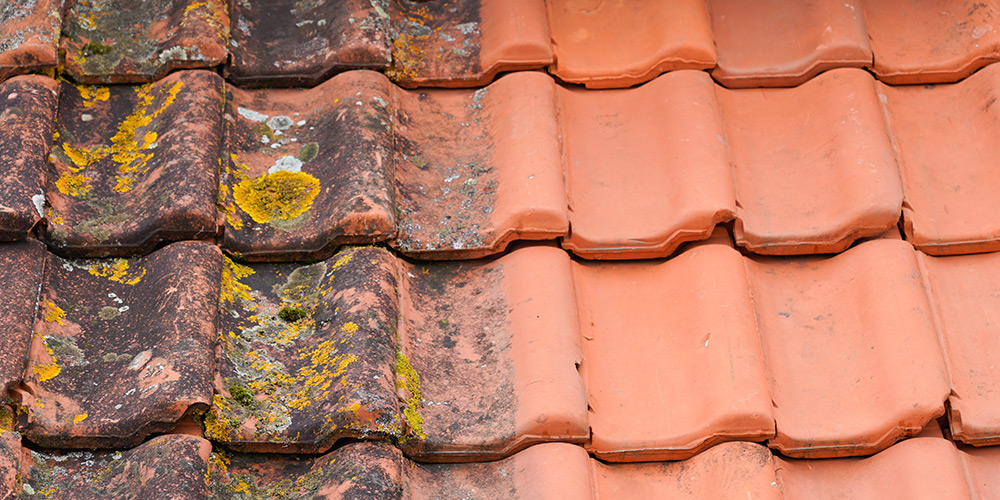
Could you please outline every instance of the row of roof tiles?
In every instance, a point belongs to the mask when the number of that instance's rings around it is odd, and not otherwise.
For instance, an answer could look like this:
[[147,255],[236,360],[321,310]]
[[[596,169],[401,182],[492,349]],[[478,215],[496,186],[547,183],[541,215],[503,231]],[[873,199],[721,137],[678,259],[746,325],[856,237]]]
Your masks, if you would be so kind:
[[566,89],[538,71],[511,74],[480,90],[402,90],[378,72],[346,72],[311,90],[240,90],[208,71],[180,71],[154,84],[134,87],[77,86],[40,76],[18,76],[0,85],[0,121],[8,132],[0,138],[0,160],[7,164],[0,187],[0,238],[22,239],[44,218],[41,237],[55,252],[70,256],[142,255],[164,241],[221,237],[224,250],[249,260],[304,260],[330,257],[338,245],[385,241],[408,256],[435,259],[478,257],[501,252],[510,241],[562,238],[564,247],[587,259],[667,257],[683,242],[706,238],[717,224],[733,221],[737,244],[759,254],[837,253],[859,238],[875,236],[903,222],[907,239],[928,254],[951,254],[1000,250],[999,204],[992,174],[1000,65],[992,65],[961,83],[927,87],[890,87],[855,69],[832,70],[797,88],[729,90],[716,86],[704,72],[678,70],[635,89],[596,91]]
[[204,412],[205,436],[235,450],[290,453],[328,451],[339,439],[389,438],[411,457],[433,461],[494,460],[538,441],[580,442],[599,458],[614,461],[682,459],[727,439],[763,441],[790,457],[869,455],[915,433],[946,412],[954,439],[978,446],[1000,442],[996,322],[1000,253],[932,258],[897,238],[870,240],[834,257],[746,258],[721,234],[666,261],[573,262],[563,250],[545,245],[519,248],[495,260],[412,264],[378,248],[351,248],[317,264],[237,264],[204,242],[179,242],[137,259],[67,260],[49,253],[35,240],[0,246],[2,353],[2,382],[19,400],[18,428],[42,447],[133,447],[149,434],[169,429],[185,416]]
[[665,499],[692,498],[810,499],[862,498],[953,499],[994,498],[999,495],[1000,455],[997,450],[960,447],[932,432],[901,442],[869,459],[797,460],[774,456],[766,447],[746,442],[723,443],[685,461],[668,463],[608,464],[590,458],[582,447],[560,443],[538,444],[501,461],[476,464],[426,464],[411,462],[392,447],[381,443],[351,443],[320,457],[289,458],[213,451],[209,442],[194,436],[173,434],[156,438],[125,452],[39,452],[22,448],[15,433],[0,433],[0,464],[5,465],[1,488],[7,496],[32,499],[69,494],[74,498],[102,498],[134,495],[138,498],[391,498],[566,499],[631,498]]
[[[790,4],[780,0],[749,3],[737,0],[675,0],[651,2],[564,0],[519,0],[500,4],[475,0],[420,2],[405,0],[359,0],[319,2],[241,0],[232,2],[232,12],[219,0],[154,0],[137,4],[121,0],[28,0],[14,0],[0,19],[0,76],[61,66],[78,81],[90,83],[148,82],[162,77],[172,69],[224,66],[232,82],[260,85],[313,85],[342,69],[381,69],[405,86],[474,86],[488,83],[498,72],[547,67],[560,79],[593,87],[624,87],[648,81],[663,72],[681,69],[711,69],[713,77],[727,87],[799,85],[826,68],[870,67],[880,79],[892,84],[948,82],[958,80],[1000,57],[1000,33],[993,28],[1000,15],[996,1],[946,0],[919,4],[902,0],[823,0]],[[64,51],[64,59],[58,60],[57,47]]]

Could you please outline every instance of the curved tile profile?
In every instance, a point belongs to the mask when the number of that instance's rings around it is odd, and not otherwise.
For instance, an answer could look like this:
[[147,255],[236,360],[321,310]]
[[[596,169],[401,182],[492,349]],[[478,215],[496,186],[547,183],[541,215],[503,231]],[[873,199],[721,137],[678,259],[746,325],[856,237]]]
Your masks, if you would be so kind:
[[704,0],[684,0],[638,3],[625,0],[604,1],[594,0],[555,0],[547,2],[555,60],[548,70],[560,79],[572,83],[581,83],[590,88],[604,88],[627,87],[651,80],[663,72],[681,69],[708,69],[715,66],[716,58],[708,9]]
[[959,448],[968,483],[971,489],[981,498],[1000,498],[1000,457],[1000,447],[973,448],[964,446]]
[[711,0],[709,4],[715,43],[718,53],[718,66],[712,70],[712,77],[727,87],[779,87],[800,85],[821,72],[832,68],[872,66],[872,54],[861,0],[823,0],[808,2],[787,2],[780,0],[770,0],[763,2],[746,2],[739,0]]
[[721,441],[734,440],[762,441],[775,435],[766,373],[742,256],[729,245],[704,243],[669,260],[620,263],[580,263],[574,269],[582,327],[592,440],[587,448],[599,459],[617,462],[686,459]]
[[769,372],[777,435],[768,445],[791,457],[832,457],[870,454],[885,448],[900,438],[916,434],[932,419],[942,415],[950,386],[931,310],[912,247],[902,240],[879,239],[864,243],[840,255],[827,258],[805,257],[794,259],[760,258],[746,261],[766,365]]
[[863,3],[874,57],[874,71],[880,80],[892,85],[953,82],[961,79],[992,62],[1000,60],[1000,32],[996,29],[1000,20],[1000,5],[994,0],[926,0],[915,2],[907,0],[870,0]]
[[51,162],[46,194],[49,207],[44,238],[54,252],[76,256],[123,256],[147,253],[160,243],[183,239],[212,238],[218,233],[216,206],[222,140],[223,80],[209,71],[186,71],[173,74],[153,84],[134,87],[75,86],[67,82],[61,84],[56,136],[49,158]]
[[416,0],[388,0],[392,42],[392,61],[386,73],[392,80],[405,87],[473,87],[488,84],[498,72],[540,68],[552,62],[552,51],[544,4],[534,0],[511,0],[504,2],[484,2],[480,0],[458,0],[450,2],[424,2]]
[[51,134],[54,125],[58,86],[55,80],[44,76],[17,76],[0,84],[0,143],[0,240],[14,240],[24,238],[45,215],[46,201],[44,191],[47,168],[47,152],[50,146]]
[[1000,183],[997,179],[994,166],[1000,150],[995,140],[1000,120],[1000,105],[995,104],[1000,96],[1000,65],[992,65],[955,85],[893,87],[880,84],[880,90],[886,101],[892,128],[898,148],[906,203],[903,207],[903,220],[907,238],[919,249],[934,255],[1000,251],[1000,223],[993,214],[1000,212],[1000,201],[996,195]]
[[228,158],[224,159],[220,181],[219,208],[225,215],[224,247],[230,252],[248,260],[304,260],[329,257],[342,244],[381,241],[395,234],[394,181],[391,159],[391,86],[384,76],[373,72],[357,71],[339,75],[314,89],[246,91],[227,85],[226,121]]
[[897,223],[902,207],[902,189],[896,161],[873,80],[867,72],[853,69],[840,69],[825,73],[799,87],[787,89],[718,90],[735,173],[738,214],[734,229],[737,244],[757,253],[782,255],[841,252],[858,238],[881,234]]
[[356,0],[325,2],[305,2],[289,0],[231,2],[231,59],[225,69],[228,80],[239,85],[258,86],[312,86],[320,83],[332,74],[347,69],[380,69],[388,67],[391,61],[388,10],[389,0]]
[[606,259],[662,257],[672,254],[682,242],[707,238],[717,224],[734,219],[736,194],[725,139],[725,132],[712,80],[703,72],[677,70],[635,89],[595,91],[563,89],[558,94],[569,202],[570,234],[562,239],[562,246],[585,258]]
[[0,82],[12,75],[52,69],[57,65],[57,46],[60,33],[62,1],[56,0],[8,0],[0,11]]
[[[23,378],[28,358],[28,351],[31,339],[46,253],[44,246],[35,240],[28,240],[20,242],[0,244],[0,282],[3,286],[0,290],[0,388],[5,394],[16,387]],[[0,423],[4,419],[0,416]]]
[[126,0],[110,0],[99,2],[84,0],[66,0],[64,7],[65,17],[60,48],[65,51],[64,64],[66,72],[79,82],[94,84],[101,83],[134,83],[151,82],[161,78],[172,70],[190,68],[207,68],[223,64],[228,57],[229,21],[226,2],[219,0],[152,0],[137,2]]
[[170,430],[186,413],[206,410],[211,398],[214,367],[212,357],[221,263],[219,248],[203,242],[179,242],[167,246],[147,257],[134,259],[66,260],[48,253],[24,383],[15,392],[23,409],[18,426],[28,438],[41,446],[67,448],[114,448],[135,446],[151,433]]

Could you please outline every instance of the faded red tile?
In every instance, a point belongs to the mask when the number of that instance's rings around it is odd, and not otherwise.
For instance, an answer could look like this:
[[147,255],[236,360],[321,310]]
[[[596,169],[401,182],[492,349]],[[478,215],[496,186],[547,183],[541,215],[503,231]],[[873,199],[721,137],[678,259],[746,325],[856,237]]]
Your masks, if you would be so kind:
[[571,234],[563,239],[563,247],[587,258],[643,258],[668,256],[683,242],[706,238],[718,223],[734,219],[736,210],[733,177],[725,140],[725,125],[721,118],[714,84],[705,72],[677,70],[636,89],[597,91],[564,89],[559,92],[560,113],[570,209]]
[[725,87],[771,87],[800,85],[821,72],[832,68],[872,66],[872,54],[865,23],[864,4],[856,0],[822,0],[807,2],[788,2],[780,0],[770,0],[762,2],[747,2],[739,0],[710,0],[710,7],[715,44],[718,52],[718,65],[711,73]]
[[901,212],[902,193],[896,161],[872,78],[863,70],[841,69],[825,73],[799,87],[787,89],[718,90],[735,174],[738,215],[734,228],[737,243],[753,252],[779,255],[838,252],[846,248],[856,239],[880,234],[894,226]]
[[226,3],[220,0],[151,0],[139,2],[124,0],[66,0],[64,7],[65,17],[62,33],[61,49],[65,51],[64,63],[66,72],[78,81],[86,83],[126,83],[151,82],[161,78],[172,70],[190,68],[207,68],[223,64],[228,56],[229,20]]
[[587,382],[592,440],[588,449],[602,460],[617,461],[675,460],[688,458],[719,442],[738,439],[760,442],[775,435],[771,401],[743,257],[729,245],[708,244],[695,247],[669,260],[620,263],[581,263],[574,267],[585,357],[583,368]]
[[915,435],[932,419],[941,415],[950,389],[946,367],[938,342],[933,317],[912,247],[906,242],[886,239],[866,242],[838,256],[826,258],[805,257],[792,259],[761,258],[747,261],[753,299],[756,310],[765,361],[768,368],[777,434],[768,444],[788,456],[811,458],[871,454],[887,447],[900,438]]
[[715,66],[716,59],[708,8],[703,0],[675,0],[667,2],[636,3],[625,0],[604,1],[594,0],[557,0],[547,2],[555,61],[549,70],[560,79],[568,82],[585,84],[589,88],[629,87],[652,79],[663,72],[684,69],[708,69]]
[[[15,388],[23,378],[28,358],[28,349],[31,341],[39,289],[42,283],[42,276],[46,254],[44,245],[35,240],[28,240],[20,242],[0,244],[0,283],[4,284],[0,292],[0,388],[6,393]],[[0,428],[10,428],[11,424],[9,412],[4,419],[5,411],[0,407]]]
[[52,69],[57,65],[57,44],[60,32],[61,18],[61,2],[57,0],[8,0],[0,11],[0,82],[12,75]]
[[893,132],[898,146],[906,202],[903,206],[903,218],[907,239],[924,252],[937,255],[1000,250],[1000,225],[994,216],[1000,209],[1000,201],[996,195],[1000,185],[994,166],[1000,150],[995,141],[1000,110],[995,104],[1000,94],[1000,66],[994,65],[986,68],[964,81],[954,85],[893,87],[880,84],[880,90],[886,100]]
[[0,165],[4,165],[0,173],[0,240],[11,240],[24,238],[44,215],[46,199],[43,189],[47,170],[46,159],[55,117],[57,83],[50,78],[39,76],[23,76],[10,79],[0,84],[0,127],[3,131],[0,135]]
[[379,73],[358,71],[338,75],[315,89],[245,91],[229,86],[226,116],[228,157],[221,177],[219,205],[226,218],[224,247],[229,251],[249,260],[299,260],[329,257],[341,244],[383,241],[395,233],[393,197],[394,181],[391,159],[391,84]]
[[544,67],[552,62],[552,51],[544,3],[533,0],[510,0],[501,3],[478,0],[455,0],[443,2],[428,2],[416,0],[389,0],[388,12],[391,19],[392,63],[385,73],[394,81],[405,87],[429,86],[444,87],[474,87],[488,84],[497,73]]
[[892,85],[951,82],[964,78],[983,66],[1000,59],[1000,33],[996,28],[1000,19],[1000,10],[995,0],[965,0],[879,0],[865,2],[864,8],[874,59],[874,71],[880,80]]
[[75,256],[122,256],[146,253],[162,242],[183,239],[211,238],[218,232],[216,203],[222,136],[223,81],[219,76],[206,71],[187,71],[173,74],[154,84],[135,87],[104,87],[61,85],[57,133],[50,156],[51,164],[46,195],[51,208],[44,237],[54,252]]
[[204,411],[211,399],[214,370],[212,357],[221,263],[221,254],[215,246],[201,242],[178,242],[138,259],[68,260],[48,254],[24,384],[16,392],[24,412],[19,425],[27,437],[43,447],[114,448],[135,446],[151,433],[170,430],[188,412]]
[[382,69],[388,67],[391,61],[388,7],[388,1],[353,0],[330,2],[306,2],[287,0],[271,1],[238,1],[231,4],[232,39],[229,44],[232,58],[226,68],[227,80],[241,85],[262,86],[309,86],[318,84],[334,73],[348,69]]

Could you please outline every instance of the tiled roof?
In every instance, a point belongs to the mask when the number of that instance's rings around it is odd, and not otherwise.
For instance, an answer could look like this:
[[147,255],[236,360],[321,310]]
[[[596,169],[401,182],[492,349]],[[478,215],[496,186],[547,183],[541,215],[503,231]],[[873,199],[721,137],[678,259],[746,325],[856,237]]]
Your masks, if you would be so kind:
[[220,1],[14,0],[0,6],[0,386],[0,496],[26,498],[887,498],[1000,498],[1000,370],[994,366],[1000,347],[1000,237],[994,153],[1000,73],[999,3],[983,2],[669,0],[660,2],[565,0],[490,2],[475,0]]

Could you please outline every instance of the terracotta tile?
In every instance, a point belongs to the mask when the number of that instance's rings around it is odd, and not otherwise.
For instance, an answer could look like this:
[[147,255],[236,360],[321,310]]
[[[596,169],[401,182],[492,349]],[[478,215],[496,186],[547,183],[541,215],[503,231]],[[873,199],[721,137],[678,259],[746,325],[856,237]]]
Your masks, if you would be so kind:
[[50,156],[51,164],[46,195],[51,207],[45,237],[52,250],[65,255],[84,256],[124,256],[146,253],[162,242],[183,239],[211,238],[217,233],[216,201],[222,138],[222,78],[208,71],[187,71],[173,74],[154,84],[136,87],[94,87],[61,83],[57,135]]
[[704,72],[677,70],[638,88],[626,90],[593,91],[564,89],[559,92],[560,113],[570,206],[571,232],[563,241],[563,247],[587,258],[644,258],[668,256],[683,242],[706,238],[717,223],[734,219],[736,210],[732,172],[724,139],[725,131],[712,81]]
[[[338,245],[386,240],[396,232],[392,196],[394,184],[390,149],[392,145],[390,85],[385,77],[375,72],[358,71],[338,75],[315,89],[243,91],[229,85],[226,117],[228,158],[222,172],[220,188],[220,208],[225,214],[225,249],[249,260],[300,260],[330,257]],[[290,195],[274,196],[273,189],[285,189]]]
[[294,86],[311,86],[320,83],[334,73],[347,69],[380,69],[388,67],[391,61],[388,10],[388,1],[353,0],[333,2],[301,2],[288,0],[265,2],[231,2],[232,38],[230,42],[231,59],[226,68],[227,79],[239,85]]
[[871,457],[816,460],[775,459],[778,482],[786,499],[896,498],[919,499],[958,498],[971,498],[958,452],[953,444],[947,440],[935,438],[916,438],[903,441]]
[[[4,284],[0,292],[0,388],[5,394],[20,383],[24,374],[36,311],[36,304],[41,284],[46,253],[44,245],[32,239],[20,242],[0,244],[0,283]],[[10,414],[6,415],[6,427],[4,423],[4,410],[0,407],[0,428],[10,428]]]
[[912,2],[905,0],[879,0],[865,2],[864,7],[874,58],[874,70],[880,80],[892,85],[923,83],[938,83],[956,81],[969,75],[978,69],[1000,59],[1000,33],[994,28],[1000,19],[1000,11],[996,1],[946,0]]
[[825,0],[789,3],[779,0],[749,3],[738,0],[710,0],[714,38],[718,53],[718,65],[712,72],[713,77],[727,87],[768,87],[800,85],[821,72],[832,68],[872,66],[872,54],[861,1]]
[[895,225],[901,212],[902,192],[895,158],[872,78],[864,70],[840,69],[825,73],[799,87],[788,89],[719,90],[719,97],[727,127],[728,141],[735,170],[737,204],[740,208],[735,226],[736,243],[756,253],[785,255],[842,251],[858,238],[880,234]]
[[[580,263],[573,269],[580,308],[591,428],[594,436],[588,449],[602,460],[617,461],[675,460],[688,458],[719,442],[736,439],[760,441],[774,436],[774,425],[763,357],[742,256],[728,245],[712,244],[695,247],[669,260],[626,263]],[[677,375],[698,373],[696,377]]]
[[965,470],[969,487],[974,493],[973,498],[979,498],[983,499],[1000,497],[1000,447],[973,448],[962,446],[959,454]]
[[555,113],[555,89],[551,78],[536,72],[521,72],[508,75],[487,87],[476,91],[433,90],[423,91],[396,91],[393,99],[394,159],[396,172],[399,233],[392,245],[406,255],[429,259],[474,258],[502,251],[511,240],[551,239],[567,234],[566,198],[559,152],[559,133]]
[[404,433],[394,374],[396,365],[395,336],[399,307],[396,292],[398,281],[395,258],[387,251],[373,248],[348,249],[327,260],[309,265],[283,264],[262,264],[247,266],[225,259],[223,270],[219,327],[220,358],[218,388],[211,411],[205,418],[206,437],[234,449],[265,452],[302,453],[326,452],[340,438],[397,438]]
[[8,0],[0,13],[0,82],[11,75],[53,69],[57,63],[57,42],[59,37],[61,21],[61,2],[57,0]]
[[178,242],[138,259],[66,260],[51,254],[46,257],[46,274],[41,292],[24,384],[16,392],[24,411],[19,424],[28,438],[43,447],[114,448],[136,446],[147,434],[169,430],[188,412],[207,410],[214,371],[212,356],[221,255],[215,246],[201,242]]
[[0,126],[4,132],[0,134],[0,162],[3,166],[0,176],[0,241],[24,238],[44,215],[45,205],[44,185],[47,168],[46,157],[55,116],[57,84],[53,79],[40,76],[23,76],[10,79],[0,84]]
[[22,494],[23,488],[23,477],[27,472],[30,459],[28,450],[22,447],[20,434],[8,431],[0,431],[0,494],[5,498],[17,498],[17,494]]
[[769,373],[777,436],[768,444],[791,457],[826,457],[870,454],[885,448],[901,437],[911,436],[944,412],[943,403],[949,392],[948,375],[938,341],[932,315],[912,247],[906,242],[886,239],[866,242],[838,256],[826,258],[767,259],[746,260],[765,358]]
[[715,66],[715,46],[712,39],[711,24],[706,3],[700,0],[675,0],[668,2],[652,2],[641,4],[620,0],[602,2],[593,0],[557,0],[548,2],[555,60],[549,71],[564,81],[584,84],[589,88],[627,87],[653,79],[662,72],[684,69],[708,69]]
[[224,63],[228,55],[229,21],[226,3],[220,0],[154,0],[139,2],[124,0],[110,0],[99,2],[91,0],[66,0],[64,6],[65,17],[60,48],[65,51],[64,68],[76,80],[85,83],[126,83],[151,82],[161,78],[172,70],[188,68],[208,68]]
[[899,87],[879,86],[887,102],[892,127],[898,147],[906,202],[903,206],[904,228],[908,239],[918,248],[932,254],[951,254],[1000,250],[1000,226],[991,215],[1000,208],[995,192],[1000,186],[992,166],[1000,150],[994,142],[1000,112],[994,104],[1000,93],[1000,66],[991,66],[955,85]]
[[478,0],[456,0],[445,2],[427,2],[411,0],[389,0],[388,12],[391,18],[392,62],[386,73],[394,81],[406,87],[429,86],[452,87],[476,87],[489,83],[498,72],[540,68],[552,62],[552,52],[544,4],[534,0],[511,0],[501,3]]

